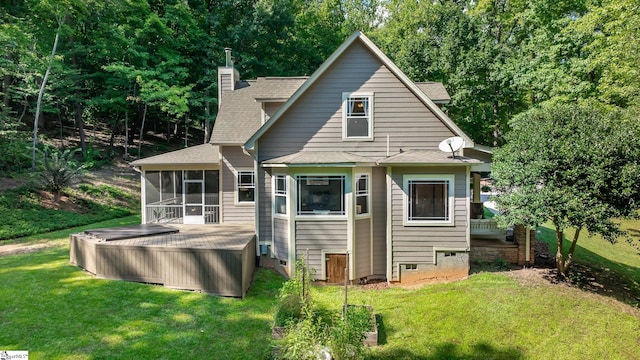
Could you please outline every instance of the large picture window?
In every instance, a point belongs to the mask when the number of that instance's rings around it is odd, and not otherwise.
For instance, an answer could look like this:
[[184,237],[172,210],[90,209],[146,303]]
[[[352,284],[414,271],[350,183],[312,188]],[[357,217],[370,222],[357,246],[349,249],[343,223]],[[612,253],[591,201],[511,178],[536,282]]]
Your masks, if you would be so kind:
[[287,194],[287,190],[286,175],[274,175],[274,200],[275,214],[286,215],[287,213],[286,200]]
[[251,203],[255,201],[255,180],[254,171],[237,171],[237,203]]
[[373,95],[344,94],[343,97],[344,116],[343,123],[343,136],[345,139],[364,140],[372,140],[373,119],[372,112]]
[[407,175],[404,179],[405,209],[405,224],[426,225],[453,224],[453,187],[454,179],[453,175]]
[[345,215],[345,176],[297,176],[297,215]]

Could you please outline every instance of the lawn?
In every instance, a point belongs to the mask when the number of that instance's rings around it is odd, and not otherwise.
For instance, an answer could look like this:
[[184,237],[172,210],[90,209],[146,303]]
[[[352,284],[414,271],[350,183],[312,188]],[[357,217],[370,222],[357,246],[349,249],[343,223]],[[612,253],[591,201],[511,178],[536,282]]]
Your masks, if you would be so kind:
[[[31,359],[132,359],[151,358],[180,359],[184,358],[249,359],[266,358],[270,351],[270,332],[278,289],[282,286],[284,279],[268,270],[260,268],[245,300],[215,297],[193,292],[179,291],[152,285],[97,279],[69,264],[67,240],[70,231],[40,237],[48,239],[57,246],[34,253],[0,257],[0,350],[28,350]],[[448,284],[431,285],[411,290],[396,288],[377,290],[354,288],[348,293],[352,304],[372,304],[379,315],[380,339],[381,345],[370,352],[369,357],[376,359],[639,359],[640,355],[639,334],[640,318],[636,309],[609,298],[587,293],[574,288],[539,282],[521,284],[516,278],[500,273],[478,273],[466,280]],[[314,287],[312,296],[320,307],[339,308],[344,295],[341,287]],[[34,236],[25,243],[39,242]]]
[[[622,238],[613,244],[596,235],[592,236],[585,232],[582,233],[578,241],[574,258],[576,263],[588,266],[593,269],[596,274],[603,274],[610,273],[612,277],[620,277],[628,286],[628,291],[632,293],[640,305],[640,230],[640,220],[622,220],[620,223],[622,228],[628,232],[628,239]],[[550,254],[555,255],[557,248],[556,234],[548,224],[546,227],[540,227],[536,236],[539,240],[543,241],[549,245]],[[565,239],[573,239],[574,232],[570,230],[564,233]],[[564,246],[565,251],[570,247],[569,241],[565,241]]]

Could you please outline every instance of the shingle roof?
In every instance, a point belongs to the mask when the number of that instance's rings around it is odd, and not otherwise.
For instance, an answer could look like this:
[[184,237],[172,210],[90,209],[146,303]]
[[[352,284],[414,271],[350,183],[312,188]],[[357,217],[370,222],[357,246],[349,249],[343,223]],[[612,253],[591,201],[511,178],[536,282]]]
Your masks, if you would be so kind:
[[202,144],[166,153],[154,156],[133,161],[131,165],[135,166],[154,165],[180,164],[193,165],[207,164],[208,165],[220,163],[219,148],[217,145],[209,144]]
[[356,165],[375,164],[375,160],[367,157],[361,156],[346,152],[336,151],[302,151],[300,152],[263,161],[263,164],[268,167],[275,165],[334,165],[343,165],[347,166],[352,165]]
[[435,103],[447,103],[451,100],[450,96],[447,91],[443,84],[438,82],[418,82],[416,84],[420,90],[422,90],[425,94],[430,99]]
[[261,101],[285,101],[306,81],[307,77],[265,77],[249,83],[244,88],[232,91],[224,92],[221,99],[221,104],[211,137],[210,142],[217,144],[236,144],[241,145],[255,133],[261,125]]
[[482,162],[480,160],[461,156],[456,156],[456,158],[452,158],[451,154],[435,150],[409,150],[391,156],[377,162],[380,164],[404,164],[409,165],[416,164],[414,165],[423,164],[443,164],[450,165],[457,164],[464,165],[480,163]]

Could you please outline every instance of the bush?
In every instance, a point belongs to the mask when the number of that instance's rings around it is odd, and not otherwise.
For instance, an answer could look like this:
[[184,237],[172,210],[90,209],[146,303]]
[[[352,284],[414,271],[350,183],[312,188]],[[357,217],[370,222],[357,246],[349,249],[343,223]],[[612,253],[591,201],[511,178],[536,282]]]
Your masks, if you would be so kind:
[[6,132],[1,136],[3,141],[0,141],[0,172],[10,172],[23,170],[29,168],[31,164],[30,147],[30,143],[26,134],[15,132]]
[[74,154],[80,150],[78,149],[73,150],[67,149],[62,151],[47,147],[43,150],[37,149],[42,156],[41,170],[39,174],[40,183],[44,189],[50,191],[55,194],[57,200],[59,198],[62,190],[72,184],[81,174],[85,167],[77,163],[73,158]]
[[342,318],[336,319],[331,330],[331,336],[330,343],[331,353],[334,359],[338,360],[349,359],[363,359],[365,348],[363,342],[366,332],[373,328],[371,311],[366,306],[349,306],[345,316]]

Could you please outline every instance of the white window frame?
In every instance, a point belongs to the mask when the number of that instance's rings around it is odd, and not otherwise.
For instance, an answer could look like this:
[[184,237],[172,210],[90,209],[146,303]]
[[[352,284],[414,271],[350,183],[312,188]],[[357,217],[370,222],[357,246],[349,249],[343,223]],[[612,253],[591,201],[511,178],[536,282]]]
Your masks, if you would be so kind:
[[[274,216],[279,217],[287,217],[288,213],[287,196],[289,192],[288,189],[288,182],[287,175],[283,174],[274,174],[272,178],[273,180],[273,212]],[[279,198],[284,198],[284,212],[279,212],[277,206],[277,201],[275,200]],[[284,189],[278,190],[278,179],[281,179],[284,183]]]
[[[451,174],[419,174],[415,175],[403,175],[403,221],[405,226],[454,226],[454,211],[455,199],[454,194],[455,176]],[[410,184],[417,181],[444,181],[448,182],[447,209],[447,220],[411,220],[409,217],[410,213],[409,208],[410,201],[409,196]]]
[[[349,177],[344,174],[332,174],[295,174],[295,203],[295,214],[296,218],[317,219],[327,218],[334,219],[342,218],[343,219],[347,218],[348,205],[346,200],[347,182]],[[316,178],[320,179],[325,178],[340,178],[342,182],[341,191],[341,202],[342,206],[341,213],[329,213],[322,211],[316,213],[306,212],[301,214],[300,193],[301,195],[300,187],[301,181],[309,179],[307,178]]]
[[[252,169],[239,169],[236,171],[235,188],[235,201],[236,205],[251,205],[255,204],[255,199],[257,195],[256,192],[255,171]],[[241,189],[253,189],[254,197],[253,201],[240,201],[239,193]],[[240,184],[241,176],[246,174],[246,173],[250,173],[253,179],[252,183],[248,184]]]
[[[374,106],[374,93],[350,93],[346,92],[342,94],[343,99],[342,104],[342,136],[344,141],[373,141],[373,130],[374,116],[373,112]],[[368,119],[368,136],[348,136],[347,131],[348,118],[357,117],[349,114],[349,105],[350,99],[356,98],[366,98],[368,107],[364,112],[369,115],[363,116],[363,117]]]
[[[371,175],[368,173],[356,173],[354,177],[355,180],[353,188],[354,194],[354,215],[358,218],[370,217],[371,201],[370,191],[371,187]],[[358,198],[365,197],[366,199],[366,209],[364,209],[362,213],[358,214]],[[367,177],[366,178],[366,188],[362,190],[359,187],[360,183],[359,179],[363,176]]]

